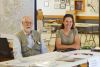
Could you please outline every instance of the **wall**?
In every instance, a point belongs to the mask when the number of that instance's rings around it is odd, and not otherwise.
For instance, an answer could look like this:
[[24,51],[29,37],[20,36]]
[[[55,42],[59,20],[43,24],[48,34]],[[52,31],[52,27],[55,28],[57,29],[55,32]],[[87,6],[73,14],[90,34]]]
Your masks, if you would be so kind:
[[34,20],[34,0],[0,0],[0,33],[8,33],[12,34],[17,32],[21,30],[20,24],[21,20],[21,18],[24,16],[32,16],[33,18],[33,22]]
[[[85,0],[85,12],[78,12],[78,14],[76,15],[81,16],[99,16],[99,0]],[[92,6],[90,7],[87,5],[89,4],[91,3]],[[94,7],[95,11],[93,9]]]
[[[64,15],[66,13],[66,9],[54,9],[54,0],[37,0],[37,9],[42,9],[45,16],[46,15]],[[81,16],[99,16],[99,9],[98,11],[99,7],[99,0],[84,0],[85,2],[85,12],[78,12],[78,14],[76,15]],[[93,2],[94,5],[92,6],[96,6],[95,9],[96,7],[96,12],[91,12],[90,9],[91,11],[91,7],[87,7],[87,3],[91,3],[89,2]],[[44,2],[47,1],[49,2],[49,6],[47,7],[44,6]]]
[[[54,9],[54,0],[37,0],[37,9],[42,9],[44,15],[64,15],[66,13],[66,9]],[[47,7],[44,6],[44,2],[47,1],[49,2],[49,6]]]

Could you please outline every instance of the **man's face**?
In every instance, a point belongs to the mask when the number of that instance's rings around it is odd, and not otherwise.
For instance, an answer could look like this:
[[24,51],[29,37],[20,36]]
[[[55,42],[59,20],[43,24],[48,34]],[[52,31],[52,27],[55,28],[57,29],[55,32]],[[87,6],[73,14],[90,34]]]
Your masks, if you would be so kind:
[[22,22],[23,27],[26,33],[30,33],[32,29],[33,24],[31,20],[30,19],[26,19],[26,20]]

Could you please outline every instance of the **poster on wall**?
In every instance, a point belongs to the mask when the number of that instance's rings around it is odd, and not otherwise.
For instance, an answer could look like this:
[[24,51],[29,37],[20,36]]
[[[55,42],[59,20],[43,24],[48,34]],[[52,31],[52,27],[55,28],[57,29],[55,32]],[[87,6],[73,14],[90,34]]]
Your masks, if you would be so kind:
[[66,0],[66,6],[69,6],[70,4],[70,0]]
[[65,3],[67,1],[65,0],[60,0],[61,3]]
[[75,10],[74,7],[74,5],[73,5],[71,6],[70,7],[71,12],[72,11]]
[[87,6],[88,10],[91,14],[95,13],[93,14],[99,14],[99,0],[87,0]]
[[49,7],[49,2],[48,1],[44,1],[44,7]]
[[54,0],[54,9],[60,9],[60,0]]
[[60,4],[60,8],[63,9],[67,8],[66,7],[66,4]]
[[82,1],[75,1],[75,9],[78,10],[82,10]]
[[66,11],[70,11],[70,6],[66,6]]
[[81,12],[85,11],[85,0],[75,0],[75,10],[77,11],[81,11]]
[[74,8],[75,4],[74,6],[74,0],[66,0],[66,11],[71,11],[75,10],[75,6]]

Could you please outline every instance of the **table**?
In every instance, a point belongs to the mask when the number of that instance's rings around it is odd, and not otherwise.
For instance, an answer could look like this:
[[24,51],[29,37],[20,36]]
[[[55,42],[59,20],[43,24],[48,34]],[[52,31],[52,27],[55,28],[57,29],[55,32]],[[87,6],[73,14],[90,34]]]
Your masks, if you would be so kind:
[[[96,45],[95,39],[95,35],[92,33],[96,30],[92,29],[97,26],[99,27],[99,24],[86,23],[75,23],[75,25],[77,28],[81,28],[85,30],[81,31],[81,34],[85,34],[86,40],[85,38],[85,43],[84,44],[88,43],[88,45],[90,45],[89,42],[92,41],[93,41],[93,44],[91,45],[95,44]],[[86,31],[86,28],[91,28],[91,35],[89,39],[88,39],[87,35],[88,37],[87,33],[88,35],[89,31],[88,32],[84,32]]]
[[[20,67],[18,66],[29,67],[37,66],[46,67],[67,67],[65,66],[70,67],[75,66],[81,64],[86,63],[89,61],[87,60],[96,56],[100,56],[100,53],[96,52],[92,52],[89,50],[74,50],[76,51],[67,52],[61,53],[63,52],[53,52],[37,55],[28,57],[17,59],[12,60],[3,62],[0,62],[0,66],[3,67],[8,67],[6,66],[15,67]],[[77,60],[73,62],[68,62],[56,60],[63,57],[65,57],[70,58],[68,57],[73,58],[82,58],[82,59],[77,61]],[[89,55],[84,55],[87,53]],[[77,56],[76,54],[77,52]],[[91,54],[93,55],[90,55]]]

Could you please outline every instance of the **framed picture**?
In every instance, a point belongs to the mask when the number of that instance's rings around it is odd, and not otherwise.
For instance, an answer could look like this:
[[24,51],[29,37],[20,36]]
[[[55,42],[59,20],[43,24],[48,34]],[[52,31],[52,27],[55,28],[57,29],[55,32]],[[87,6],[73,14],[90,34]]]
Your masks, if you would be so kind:
[[66,6],[69,6],[70,4],[70,0],[66,0]]
[[99,14],[99,0],[87,0],[87,6],[86,7],[88,8],[89,12],[93,14],[94,13],[95,14]]
[[70,6],[66,6],[66,11],[70,11]]
[[71,11],[74,10],[74,5],[70,6],[70,9]]
[[60,4],[60,8],[63,9],[67,8],[66,7],[66,4]]
[[66,0],[60,0],[61,3],[66,3]]
[[78,11],[85,11],[85,0],[75,0],[75,10]]
[[49,2],[48,1],[44,1],[44,7],[49,7]]
[[76,5],[74,4],[75,0],[70,0],[70,5]]

